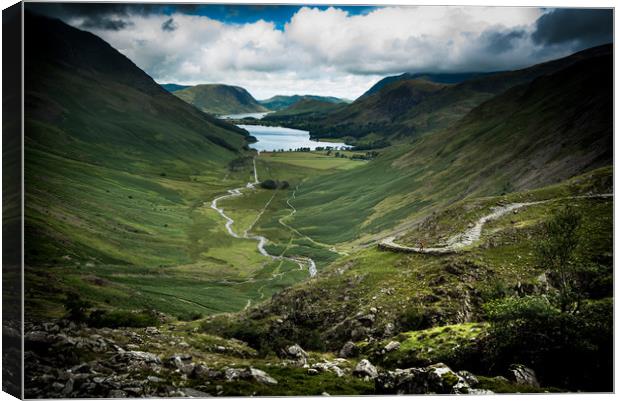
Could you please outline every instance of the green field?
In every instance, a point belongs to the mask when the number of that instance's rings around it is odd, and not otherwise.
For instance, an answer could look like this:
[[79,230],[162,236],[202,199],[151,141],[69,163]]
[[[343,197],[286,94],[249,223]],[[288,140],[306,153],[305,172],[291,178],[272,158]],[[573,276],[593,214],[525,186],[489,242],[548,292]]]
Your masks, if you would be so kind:
[[[357,160],[352,160],[348,158],[338,158],[332,155],[327,155],[326,152],[261,152],[260,159],[270,163],[283,163],[291,165],[321,170],[347,170],[359,167],[366,162]],[[349,156],[357,152],[352,152],[340,151],[340,153]]]

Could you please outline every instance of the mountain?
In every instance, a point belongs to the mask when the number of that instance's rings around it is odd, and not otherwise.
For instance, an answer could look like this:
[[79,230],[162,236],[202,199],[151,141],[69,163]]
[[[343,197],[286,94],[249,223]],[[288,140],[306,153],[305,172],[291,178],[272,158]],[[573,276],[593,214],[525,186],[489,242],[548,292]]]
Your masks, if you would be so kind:
[[26,261],[31,267],[62,263],[98,263],[164,265],[180,260],[191,261],[187,243],[191,238],[186,232],[192,225],[192,197],[205,196],[196,180],[206,180],[205,175],[223,176],[229,162],[245,154],[247,132],[200,111],[167,92],[127,58],[97,36],[71,27],[60,21],[27,13],[25,36],[25,105]]
[[385,86],[393,82],[404,80],[423,79],[431,82],[449,84],[456,84],[468,80],[493,74],[495,73],[469,72],[471,73],[406,73],[396,76],[390,76],[382,79],[375,84],[359,98],[371,95],[377,92]]
[[202,84],[173,92],[175,96],[193,105],[203,112],[215,115],[237,114],[242,113],[263,112],[268,110],[260,104],[244,89],[240,87],[218,84]]
[[330,103],[336,104],[345,103],[351,103],[348,100],[335,97],[324,96],[308,95],[293,95],[291,96],[277,95],[265,100],[261,100],[258,102],[270,110],[278,111],[289,107],[297,102],[301,100],[313,100]]
[[[351,137],[361,141],[367,136],[414,138],[419,135],[448,127],[464,116],[476,106],[511,87],[532,81],[538,77],[558,71],[581,60],[598,55],[610,54],[612,50],[611,45],[604,45],[577,53],[567,57],[519,70],[502,72],[470,79],[457,84],[448,84],[434,83],[436,90],[432,94],[427,91],[423,99],[418,92],[409,92],[402,87],[403,83],[420,82],[421,78],[399,80],[389,83],[370,95],[361,97],[346,107],[304,123],[309,128],[313,137]],[[388,103],[399,105],[390,109],[376,106]]]
[[[201,327],[207,332],[239,339],[267,354],[284,344],[297,343],[306,349],[352,358],[366,358],[383,369],[422,367],[439,362],[483,376],[487,385],[514,363],[529,363],[544,385],[572,389],[612,388],[611,364],[613,284],[613,162],[613,56],[608,52],[586,52],[557,70],[508,89],[479,104],[450,127],[380,151],[380,155],[366,165],[340,173],[308,179],[296,188],[293,203],[296,214],[285,222],[306,239],[348,251],[311,280],[287,288],[270,299],[236,314],[207,319]],[[545,347],[570,313],[560,314],[549,299],[560,285],[555,271],[541,263],[541,244],[549,243],[550,221],[561,212],[576,213],[581,225],[574,235],[584,258],[581,263],[598,265],[583,303],[588,324],[573,321],[577,338],[588,339],[580,349],[593,365],[576,364],[572,355]],[[463,232],[485,222],[480,238],[460,251],[443,254],[396,251],[377,246],[377,241],[396,234],[402,243],[415,247],[445,246],[454,238],[463,241]],[[520,331],[508,340],[497,328],[509,322],[519,327],[528,320],[546,335],[542,344]],[[502,305],[510,316],[505,320],[493,320],[490,307]],[[512,204],[503,217],[491,216]],[[519,304],[540,298],[538,306]],[[541,304],[548,314],[539,314]],[[581,329],[591,324],[593,331]]]
[[171,93],[173,92],[185,89],[192,87],[188,85],[182,85],[171,83],[167,83],[169,84],[161,84],[159,85]]
[[277,123],[286,126],[293,126],[293,125],[299,129],[304,129],[304,125],[305,121],[311,120],[317,117],[339,109],[345,106],[345,103],[337,103],[328,101],[318,100],[310,98],[303,98],[287,107],[272,113],[270,113],[262,118],[263,121]]
[[[610,123],[612,114],[612,54],[598,50],[579,54],[563,68],[507,90],[478,105],[449,127],[381,151],[381,156],[367,166],[332,176],[305,182],[296,193],[295,228],[320,242],[333,243],[356,241],[367,243],[384,231],[428,213],[438,206],[451,204],[466,197],[492,195],[548,185],[586,171],[612,163],[612,127]],[[329,224],[340,227],[337,231],[328,229]]]

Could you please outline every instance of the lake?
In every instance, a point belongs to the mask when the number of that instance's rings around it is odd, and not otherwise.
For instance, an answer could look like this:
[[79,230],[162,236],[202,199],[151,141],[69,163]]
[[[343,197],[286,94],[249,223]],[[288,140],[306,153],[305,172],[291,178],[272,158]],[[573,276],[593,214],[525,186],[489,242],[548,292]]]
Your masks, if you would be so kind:
[[316,141],[310,140],[309,132],[295,129],[280,127],[261,126],[255,125],[239,125],[239,127],[245,129],[253,136],[257,138],[258,142],[249,145],[250,147],[259,151],[274,151],[282,149],[286,150],[304,147],[309,148],[313,150],[317,147],[325,147],[329,146],[336,149],[346,148],[350,147],[343,143]]

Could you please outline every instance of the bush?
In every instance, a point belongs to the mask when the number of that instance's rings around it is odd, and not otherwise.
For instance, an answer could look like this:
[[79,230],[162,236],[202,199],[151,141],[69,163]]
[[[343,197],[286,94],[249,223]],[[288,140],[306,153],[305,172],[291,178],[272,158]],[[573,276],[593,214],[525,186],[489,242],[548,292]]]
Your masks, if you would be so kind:
[[278,188],[278,185],[276,181],[269,179],[268,180],[262,181],[260,184],[261,188],[265,189],[274,190]]
[[67,311],[66,318],[72,321],[80,323],[86,322],[88,318],[87,313],[88,309],[92,306],[90,302],[82,300],[78,294],[74,293],[67,293],[63,305]]
[[572,390],[600,391],[611,391],[613,382],[611,373],[613,332],[612,327],[612,301],[589,302],[585,304],[581,313],[576,314],[563,312],[553,306],[546,298],[529,296],[521,298],[508,298],[485,305],[485,310],[491,323],[490,333],[484,344],[485,363],[493,374],[503,374],[512,363],[519,363],[533,368],[537,373],[542,383]]

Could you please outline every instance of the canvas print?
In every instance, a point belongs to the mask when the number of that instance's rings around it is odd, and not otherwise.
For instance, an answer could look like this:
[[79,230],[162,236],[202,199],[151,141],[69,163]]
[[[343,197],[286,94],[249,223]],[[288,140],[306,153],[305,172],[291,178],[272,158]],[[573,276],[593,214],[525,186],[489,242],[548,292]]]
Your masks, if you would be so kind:
[[[23,18],[24,50],[23,97],[5,98],[4,107],[23,105],[23,167],[13,152],[14,186],[23,170],[24,231],[23,278],[18,256],[4,266],[5,291],[10,279],[24,287],[3,295],[5,310],[15,311],[15,321],[5,314],[3,389],[19,396],[22,374],[24,398],[87,398],[612,392],[613,381],[613,9],[450,6],[203,4],[26,2],[3,12],[4,29]],[[20,149],[21,139],[6,130],[5,150]],[[19,294],[24,297],[23,334],[20,318]]]

